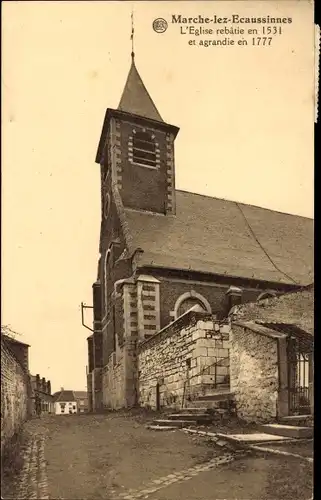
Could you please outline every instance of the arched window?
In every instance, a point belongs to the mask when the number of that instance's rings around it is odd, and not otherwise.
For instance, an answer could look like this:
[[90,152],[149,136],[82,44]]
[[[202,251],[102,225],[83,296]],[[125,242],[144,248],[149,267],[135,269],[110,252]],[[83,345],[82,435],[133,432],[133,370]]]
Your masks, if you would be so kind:
[[189,310],[196,305],[199,305],[206,313],[206,309],[204,305],[201,301],[196,298],[190,297],[182,302],[177,311],[177,317],[181,316]]
[[204,312],[211,313],[211,307],[209,303],[203,296],[192,290],[192,291],[185,293],[178,298],[175,304],[174,309],[170,314],[174,319],[176,319],[196,305],[200,306]]
[[268,298],[272,298],[276,297],[276,296],[275,292],[271,291],[267,291],[262,293],[258,296],[257,301],[263,300]]
[[156,168],[156,144],[154,135],[152,133],[144,131],[137,131],[133,130],[133,162],[136,163]]

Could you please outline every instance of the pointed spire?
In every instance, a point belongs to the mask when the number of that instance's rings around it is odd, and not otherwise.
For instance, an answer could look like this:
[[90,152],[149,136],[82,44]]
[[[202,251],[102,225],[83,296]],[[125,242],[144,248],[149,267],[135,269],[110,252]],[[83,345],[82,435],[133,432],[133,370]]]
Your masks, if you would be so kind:
[[134,13],[132,8],[131,17],[131,34],[132,50],[131,54],[132,60],[133,62],[135,57],[134,48]]
[[139,74],[135,65],[134,58],[132,62],[123,93],[118,108],[119,110],[158,121],[163,121]]
[[134,18],[132,10],[131,19],[131,35],[132,49],[131,56],[132,60],[130,69],[118,108],[119,110],[158,121],[163,121],[139,74],[135,64],[134,41]]

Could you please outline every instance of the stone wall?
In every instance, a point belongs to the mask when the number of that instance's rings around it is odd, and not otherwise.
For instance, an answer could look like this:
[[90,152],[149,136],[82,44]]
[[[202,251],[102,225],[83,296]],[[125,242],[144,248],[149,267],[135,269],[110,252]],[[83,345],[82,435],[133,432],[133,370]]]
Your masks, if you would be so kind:
[[277,416],[278,394],[279,383],[278,366],[278,350],[277,339],[259,333],[248,328],[237,326],[233,324],[230,341],[231,341],[230,355],[230,378],[231,390],[235,395],[238,416],[249,421],[270,421]]
[[1,337],[1,452],[9,444],[11,439],[20,429],[22,425],[29,415],[31,410],[29,397],[31,392],[31,388],[28,375],[19,362],[10,350],[5,340]]
[[242,305],[237,307],[234,315],[235,319],[246,320],[258,320],[268,322],[273,322],[294,324],[301,328],[307,332],[313,334],[314,330],[314,287],[312,285],[298,291],[281,295],[277,297],[268,298],[252,303]]
[[103,369],[101,368],[95,368],[92,372],[92,401],[93,409],[96,411],[101,411],[103,408],[103,402],[102,383]]
[[[197,396],[215,390],[215,364],[220,361],[219,366],[216,366],[217,383],[228,385],[229,367],[229,343],[228,338],[229,325],[212,322],[212,317],[201,313],[189,312],[140,345],[138,349],[138,401],[141,406],[153,408],[162,407],[180,408],[184,405],[187,399],[193,399]],[[159,399],[157,395],[159,390]]]
[[104,408],[113,409],[118,409],[124,407],[125,391],[125,366],[124,347],[119,354],[117,362],[116,361],[116,353],[112,353],[109,358],[108,364],[104,367],[102,376],[103,392],[103,404]]

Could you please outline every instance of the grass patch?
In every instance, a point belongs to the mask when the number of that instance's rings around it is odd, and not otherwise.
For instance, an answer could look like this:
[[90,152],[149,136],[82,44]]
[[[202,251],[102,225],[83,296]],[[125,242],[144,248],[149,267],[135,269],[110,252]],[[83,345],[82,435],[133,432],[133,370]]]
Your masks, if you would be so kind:
[[275,466],[269,467],[268,484],[266,490],[266,494],[263,500],[308,500],[312,498],[313,494],[313,466],[307,462],[289,457],[285,457],[282,459],[275,460]]
[[1,456],[1,482],[2,498],[15,498],[15,493],[17,485],[17,479],[22,469],[24,463],[23,460],[23,453],[28,444],[29,438],[27,433],[22,430],[21,432],[15,434],[5,448]]

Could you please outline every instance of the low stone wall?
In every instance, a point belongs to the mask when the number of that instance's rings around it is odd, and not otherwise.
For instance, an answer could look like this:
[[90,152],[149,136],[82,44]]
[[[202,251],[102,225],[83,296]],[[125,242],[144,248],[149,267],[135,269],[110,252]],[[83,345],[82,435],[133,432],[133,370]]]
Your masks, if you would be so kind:
[[[181,408],[187,399],[193,399],[198,396],[214,390],[215,374],[216,369],[216,381],[221,384],[228,383],[229,371],[229,326],[225,324],[214,323],[210,315],[190,312],[169,325],[151,338],[142,343],[138,348],[138,399],[140,406],[153,408],[162,407]],[[218,361],[223,361],[219,366],[213,367]]]
[[232,324],[230,356],[230,376],[231,390],[235,395],[238,416],[249,421],[270,421],[277,416],[278,388],[279,383],[278,372],[278,350],[277,339],[269,337],[254,331]]
[[1,453],[9,443],[14,434],[18,432],[22,425],[29,415],[31,410],[30,403],[31,387],[28,375],[19,362],[11,352],[5,342],[1,337]]

